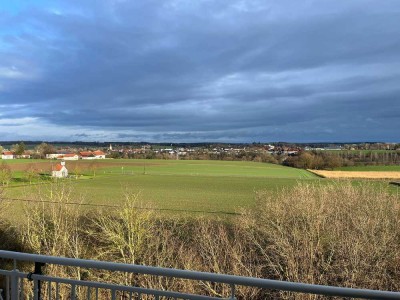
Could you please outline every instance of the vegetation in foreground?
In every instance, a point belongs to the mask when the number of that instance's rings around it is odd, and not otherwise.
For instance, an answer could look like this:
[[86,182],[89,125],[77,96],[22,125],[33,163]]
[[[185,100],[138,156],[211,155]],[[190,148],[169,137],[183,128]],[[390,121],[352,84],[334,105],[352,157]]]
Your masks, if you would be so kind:
[[[295,187],[282,189],[278,194],[265,191],[257,193],[257,210],[245,210],[243,215],[230,222],[200,218],[170,218],[157,216],[149,211],[143,211],[136,208],[140,203],[139,195],[127,193],[125,205],[113,211],[107,210],[85,211],[76,206],[66,205],[71,199],[72,192],[71,187],[59,182],[53,185],[51,190],[37,195],[38,200],[53,200],[54,204],[30,204],[25,213],[26,223],[17,228],[15,224],[2,224],[3,238],[1,247],[51,255],[86,258],[241,275],[311,283],[386,290],[400,290],[400,205],[398,196],[364,182],[357,187],[347,182],[333,182],[327,185],[297,183]],[[150,276],[102,273],[51,266],[44,271],[49,274],[62,275],[82,279],[90,279],[199,293],[207,295],[228,296],[230,287],[211,284],[199,285],[186,280],[158,280]],[[256,289],[238,288],[238,299],[265,299],[277,297],[284,299],[320,299],[316,296],[274,292],[270,294]]]

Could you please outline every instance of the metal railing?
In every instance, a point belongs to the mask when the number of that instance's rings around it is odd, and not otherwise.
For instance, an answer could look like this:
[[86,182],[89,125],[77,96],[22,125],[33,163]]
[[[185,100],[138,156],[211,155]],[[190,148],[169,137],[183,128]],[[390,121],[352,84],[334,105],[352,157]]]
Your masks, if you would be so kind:
[[[90,260],[66,258],[23,253],[0,250],[0,258],[8,260],[13,263],[8,270],[0,269],[0,280],[3,276],[3,286],[1,286],[0,300],[39,299],[61,299],[61,286],[68,291],[68,299],[78,300],[77,291],[80,290],[80,299],[176,299],[219,299],[216,297],[197,295],[174,291],[162,290],[100,282],[56,277],[42,274],[42,267],[46,265],[53,265],[91,269],[124,272],[132,274],[152,275],[159,277],[178,278],[192,280],[200,282],[209,282],[230,285],[230,295],[228,299],[235,299],[235,290],[237,286],[244,286],[262,289],[267,289],[332,296],[372,299],[400,299],[400,292],[394,292],[360,289],[346,288],[290,282],[257,278],[173,269]],[[18,271],[18,265],[22,262],[29,262],[34,263],[34,270],[29,273]],[[101,296],[98,291],[102,291]]]

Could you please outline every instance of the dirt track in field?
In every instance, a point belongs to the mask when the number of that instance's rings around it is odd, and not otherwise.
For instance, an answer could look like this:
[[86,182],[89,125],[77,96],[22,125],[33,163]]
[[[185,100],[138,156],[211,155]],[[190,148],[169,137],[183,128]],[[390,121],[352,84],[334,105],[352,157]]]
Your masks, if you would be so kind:
[[327,178],[337,178],[335,179],[344,178],[350,178],[371,179],[400,179],[400,172],[373,171],[337,171],[315,170],[307,170],[309,171],[320,176]]

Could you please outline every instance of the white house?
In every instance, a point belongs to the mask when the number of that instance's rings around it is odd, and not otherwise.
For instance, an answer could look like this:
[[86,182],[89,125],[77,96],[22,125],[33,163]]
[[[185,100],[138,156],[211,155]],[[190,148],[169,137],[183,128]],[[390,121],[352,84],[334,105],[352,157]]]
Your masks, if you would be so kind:
[[94,154],[90,151],[82,151],[84,152],[79,152],[81,159],[95,159],[95,158]]
[[51,154],[46,154],[46,159],[55,159],[64,155],[65,154],[59,153],[53,153]]
[[99,150],[95,150],[97,151],[87,151],[79,152],[81,159],[91,160],[96,159],[105,159],[106,154],[103,152]]
[[99,150],[95,151],[93,153],[96,159],[104,159],[106,158],[106,154],[103,152]]
[[59,178],[64,178],[68,177],[68,171],[66,167],[65,166],[65,162],[63,161],[54,166],[52,170],[52,177]]
[[79,155],[75,154],[64,154],[64,155],[57,157],[57,159],[68,160],[77,160],[79,159]]
[[2,159],[14,159],[15,157],[15,155],[10,151],[4,151],[2,154]]
[[17,158],[26,159],[30,159],[31,157],[31,153],[27,151],[24,151],[24,153],[20,155],[17,156]]

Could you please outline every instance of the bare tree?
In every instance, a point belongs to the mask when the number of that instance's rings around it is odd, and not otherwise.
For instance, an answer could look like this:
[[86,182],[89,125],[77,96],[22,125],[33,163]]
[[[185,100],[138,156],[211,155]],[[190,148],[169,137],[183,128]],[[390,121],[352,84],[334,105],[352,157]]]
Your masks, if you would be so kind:
[[11,168],[4,162],[3,161],[0,165],[0,183],[4,186],[8,185],[10,182],[12,178],[12,175]]
[[93,176],[94,178],[96,175],[96,170],[98,169],[99,165],[97,161],[93,160],[92,160],[89,165],[89,169]]
[[36,151],[40,156],[41,158],[45,158],[46,156],[46,154],[50,154],[55,152],[55,150],[54,146],[51,145],[46,143],[42,143],[39,145],[35,147]]

